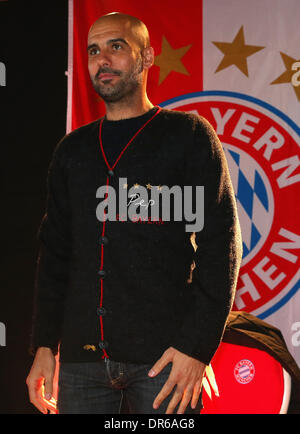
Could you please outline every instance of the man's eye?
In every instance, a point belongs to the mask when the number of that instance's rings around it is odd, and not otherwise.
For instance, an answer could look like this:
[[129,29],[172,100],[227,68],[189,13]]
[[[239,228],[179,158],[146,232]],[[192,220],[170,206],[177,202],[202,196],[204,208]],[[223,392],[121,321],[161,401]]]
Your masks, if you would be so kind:
[[116,50],[120,50],[122,48],[121,44],[117,43],[114,43],[112,46],[113,49]]
[[95,48],[91,48],[89,51],[89,55],[93,56],[99,54],[99,49]]

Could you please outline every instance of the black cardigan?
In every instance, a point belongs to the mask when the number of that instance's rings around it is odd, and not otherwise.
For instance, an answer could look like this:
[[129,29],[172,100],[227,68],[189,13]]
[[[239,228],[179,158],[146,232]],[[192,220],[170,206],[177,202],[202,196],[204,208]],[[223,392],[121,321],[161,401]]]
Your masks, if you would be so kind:
[[[221,340],[226,320],[232,305],[242,254],[241,236],[234,194],[224,153],[220,142],[213,129],[206,120],[193,114],[159,109],[151,120],[128,146],[114,167],[108,167],[100,147],[99,134],[101,119],[84,126],[65,136],[56,147],[49,170],[47,208],[39,230],[39,252],[37,264],[35,310],[33,325],[32,352],[41,346],[51,347],[55,353],[60,343],[60,362],[97,361],[106,356],[116,361],[153,364],[167,348],[171,346],[205,363],[209,363]],[[107,184],[115,188],[118,204],[119,178],[126,178],[125,192],[143,185],[148,191],[159,186],[204,186],[204,228],[195,235],[196,252],[191,242],[191,233],[185,231],[186,221],[165,221],[160,216],[158,221],[117,217],[115,221],[100,221],[96,214],[97,207],[103,200],[96,197],[97,188]]]

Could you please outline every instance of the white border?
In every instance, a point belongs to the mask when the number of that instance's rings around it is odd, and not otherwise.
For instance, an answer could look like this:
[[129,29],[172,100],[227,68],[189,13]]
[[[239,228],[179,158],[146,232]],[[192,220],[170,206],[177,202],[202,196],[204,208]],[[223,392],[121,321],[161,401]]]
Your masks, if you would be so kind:
[[279,414],[287,414],[289,406],[291,394],[291,377],[283,367],[283,371],[284,391],[282,403],[281,408]]
[[73,85],[73,42],[74,44],[73,37],[73,23],[74,17],[73,0],[69,0],[68,3],[68,70],[65,72],[68,78],[67,87],[67,110],[66,129],[67,135],[72,129],[72,107]]

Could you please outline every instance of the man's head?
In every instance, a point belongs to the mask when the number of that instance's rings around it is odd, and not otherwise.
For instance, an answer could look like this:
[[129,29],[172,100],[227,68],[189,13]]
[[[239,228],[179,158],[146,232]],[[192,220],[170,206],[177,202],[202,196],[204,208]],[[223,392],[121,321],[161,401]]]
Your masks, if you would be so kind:
[[150,46],[148,30],[144,24],[136,18],[129,15],[117,13],[113,13],[101,17],[91,26],[88,36],[88,66],[91,79],[96,92],[107,102],[116,102],[128,97],[140,90],[145,92],[148,69],[152,66],[154,58],[153,50]]

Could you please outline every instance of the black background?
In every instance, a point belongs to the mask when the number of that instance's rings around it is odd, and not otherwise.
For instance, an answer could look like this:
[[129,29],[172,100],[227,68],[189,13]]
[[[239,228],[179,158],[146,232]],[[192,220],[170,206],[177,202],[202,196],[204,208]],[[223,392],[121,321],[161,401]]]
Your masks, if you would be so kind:
[[66,132],[67,80],[66,74],[68,55],[68,0],[50,1],[9,1],[0,1],[0,61],[6,65],[6,87],[0,87],[1,115],[1,194],[2,240],[1,244],[2,262],[0,304],[0,322],[6,325],[6,346],[0,346],[0,414],[29,414],[39,412],[29,403],[27,389],[25,382],[33,360],[28,351],[31,325],[35,269],[37,254],[37,231],[44,212],[46,193],[46,182],[47,172],[53,150],[57,143]]

